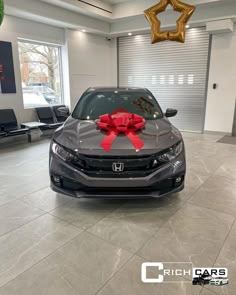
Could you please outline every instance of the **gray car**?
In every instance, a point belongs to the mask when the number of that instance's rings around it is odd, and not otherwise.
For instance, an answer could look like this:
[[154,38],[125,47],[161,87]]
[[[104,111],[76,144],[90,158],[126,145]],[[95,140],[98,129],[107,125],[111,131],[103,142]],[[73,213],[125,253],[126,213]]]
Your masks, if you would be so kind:
[[[158,197],[183,190],[186,170],[184,143],[180,132],[167,119],[176,115],[178,110],[168,109],[164,115],[155,98],[149,90],[140,88],[90,88],[80,98],[74,110],[63,126],[56,130],[51,142],[50,151],[50,169],[51,187],[54,191],[74,197],[129,198]],[[126,131],[128,124],[130,129]],[[133,119],[124,120],[128,117]]]

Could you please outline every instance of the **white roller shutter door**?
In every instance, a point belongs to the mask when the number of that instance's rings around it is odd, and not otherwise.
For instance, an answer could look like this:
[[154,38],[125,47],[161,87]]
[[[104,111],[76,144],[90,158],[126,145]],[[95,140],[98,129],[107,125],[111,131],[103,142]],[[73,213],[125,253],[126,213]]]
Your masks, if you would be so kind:
[[188,30],[185,44],[173,42],[166,42],[158,43],[154,45],[150,44],[150,34],[140,35],[134,36],[120,37],[118,42],[119,58],[119,86],[130,87],[146,87],[152,92],[159,102],[163,110],[170,108],[176,108],[179,112],[177,116],[171,120],[176,126],[182,130],[201,132],[204,126],[204,122],[206,101],[206,91],[208,75],[209,42],[210,38],[204,28],[194,28]]

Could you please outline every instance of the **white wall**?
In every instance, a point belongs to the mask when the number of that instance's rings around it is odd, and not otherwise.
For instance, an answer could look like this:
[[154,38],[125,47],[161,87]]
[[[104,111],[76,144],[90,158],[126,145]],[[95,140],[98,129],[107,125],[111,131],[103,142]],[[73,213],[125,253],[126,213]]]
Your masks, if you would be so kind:
[[106,41],[105,37],[95,35],[87,34],[72,30],[66,30],[55,27],[10,16],[5,16],[3,24],[0,28],[0,40],[12,42],[13,50],[14,67],[16,80],[17,94],[0,94],[0,108],[14,108],[19,122],[35,121],[36,115],[33,109],[24,109],[19,60],[17,38],[21,38],[62,45],[63,69],[65,92],[65,102],[69,105],[74,106],[78,98],[85,89],[91,86],[107,86],[116,85],[116,46],[115,42],[110,42]]
[[[210,65],[210,71],[207,104],[205,126],[205,130],[210,131],[217,131],[231,133],[232,131],[236,94],[236,31],[233,33],[228,33],[213,35]],[[217,89],[213,90],[213,83],[217,83]]]
[[71,107],[73,108],[81,95],[87,88],[95,86],[116,86],[117,82],[117,76],[116,78],[117,69],[116,46],[116,40],[107,41],[106,38],[96,35],[88,34],[72,30],[66,30],[66,44],[69,60],[68,64],[69,70],[70,92]]
[[54,27],[33,22],[13,17],[7,16],[4,19],[3,25],[0,28],[0,40],[12,42],[13,52],[14,67],[16,82],[17,94],[0,94],[0,109],[9,108],[14,108],[17,118],[19,122],[25,122],[32,121],[36,119],[35,113],[33,109],[24,109],[23,100],[22,88],[21,83],[20,68],[18,51],[17,38],[22,38],[41,41],[46,42],[58,44],[64,44],[64,30]]

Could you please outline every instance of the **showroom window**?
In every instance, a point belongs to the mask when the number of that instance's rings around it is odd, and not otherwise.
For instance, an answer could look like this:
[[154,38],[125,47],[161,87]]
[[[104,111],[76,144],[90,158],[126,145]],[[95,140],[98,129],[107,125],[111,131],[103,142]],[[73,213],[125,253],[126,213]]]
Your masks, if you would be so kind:
[[23,40],[19,40],[18,43],[21,75],[24,105],[25,108],[32,108],[36,107],[60,104],[63,102],[62,89],[61,66],[61,50],[60,46],[55,46],[43,43],[35,43]]

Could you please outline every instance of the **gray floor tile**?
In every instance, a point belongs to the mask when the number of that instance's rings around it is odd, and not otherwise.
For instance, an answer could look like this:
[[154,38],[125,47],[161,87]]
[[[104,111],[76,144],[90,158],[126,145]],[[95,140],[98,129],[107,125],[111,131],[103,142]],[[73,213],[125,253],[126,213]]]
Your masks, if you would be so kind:
[[[231,155],[232,158],[232,148],[227,145],[220,145],[213,141],[204,141],[203,137],[198,140],[186,143],[187,166],[187,170],[192,170],[198,172],[209,174],[213,173],[222,165],[228,160]],[[236,152],[236,147],[235,150]]]
[[221,295],[235,295],[236,293],[236,223],[235,223],[217,259],[215,265],[217,267],[224,267],[228,268],[228,272],[229,284],[221,287],[217,286],[207,286],[206,288],[217,293]]
[[205,182],[210,176],[209,174],[203,173],[198,171],[187,169],[187,172],[185,182],[185,186],[184,190],[179,193],[178,194],[179,199],[183,201],[185,201],[189,200],[192,196]]
[[19,180],[17,181],[15,176],[15,182],[13,183],[10,182],[9,179],[12,179],[13,175],[9,175],[11,176],[6,176],[3,180],[4,183],[6,183],[2,185],[0,184],[2,190],[7,192],[11,199],[18,199],[22,197],[26,196],[33,193],[37,191],[45,188],[49,186],[49,183],[44,183],[46,182],[40,183],[38,183],[39,180],[35,180],[31,179],[32,182],[26,182]]
[[200,295],[214,295],[219,293],[216,293],[205,288],[203,288],[202,293],[201,291]]
[[200,267],[205,265],[212,266],[227,236],[234,221],[232,216],[217,212],[190,204],[186,204],[169,220],[167,224],[162,227],[144,246],[138,253],[143,257],[149,261],[180,262],[191,262],[195,265]]
[[[42,156],[38,155],[31,159],[26,153],[26,150],[24,155],[20,155],[20,159],[18,159],[19,155],[15,155],[8,160],[8,156],[5,160],[5,164],[3,164],[4,169],[0,169],[0,183],[1,189],[7,191],[10,196],[14,196],[17,198],[27,195],[41,189],[45,188],[49,186],[48,163],[48,153]],[[2,160],[0,156],[1,164],[2,166]]]
[[129,202],[108,216],[97,223],[88,230],[90,232],[125,249],[134,253],[154,234],[156,230],[168,220],[183,204],[176,195],[174,195],[168,198],[162,198],[152,201],[150,200],[134,201]]
[[14,195],[10,195],[8,191],[5,188],[4,190],[0,184],[0,206],[8,203],[12,201],[17,199],[18,198]]
[[25,295],[79,295],[65,279],[52,268],[47,262],[43,260],[39,263],[28,270],[14,280],[9,283],[5,286],[0,289],[0,294],[3,295],[20,295],[18,294]]
[[87,200],[83,199],[74,199],[68,197],[68,202],[52,211],[51,214],[59,218],[75,225],[83,229],[86,229],[90,227],[117,208],[121,206],[125,202],[121,200],[101,200],[91,199]]
[[188,169],[199,172],[204,173],[210,174],[213,173],[224,163],[225,159],[225,158],[220,159],[219,155],[216,162],[216,156],[217,154],[213,156],[210,156],[199,153],[198,155],[194,155],[190,157],[188,157],[187,166],[188,164]]
[[45,214],[45,212],[30,205],[23,202],[23,201],[16,200],[4,205],[0,206],[0,236],[1,236],[31,221],[44,214]]
[[1,237],[0,238],[0,286],[2,286],[10,281],[39,261],[63,245],[81,232],[78,228],[68,224],[50,215],[45,215]]
[[215,173],[215,175],[228,177],[236,180],[236,154],[234,157],[232,155],[230,159],[224,163],[224,164],[219,167]]
[[64,195],[58,194],[54,192],[49,188],[47,188],[38,191],[23,198],[22,200],[32,205],[37,208],[38,208],[47,212],[51,211],[60,206],[68,202],[69,197]]
[[[202,287],[196,286],[192,286],[191,282],[186,281],[181,283],[157,283],[149,284],[141,282],[141,264],[146,261],[136,256],[123,267],[104,287],[97,295],[121,295],[125,294],[132,295],[199,295]],[[156,274],[153,274],[153,277],[156,277]]]
[[193,203],[202,207],[208,208],[231,215],[236,216],[236,180],[229,178],[217,176],[213,175],[204,184],[193,196],[189,201],[189,202]]
[[81,295],[93,295],[126,263],[131,256],[131,253],[121,249],[88,233],[84,232],[53,254],[49,256],[46,260],[53,269],[53,271],[62,277],[68,285],[69,285]]

